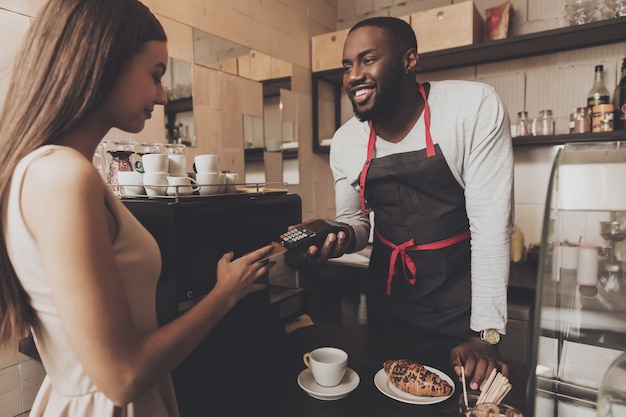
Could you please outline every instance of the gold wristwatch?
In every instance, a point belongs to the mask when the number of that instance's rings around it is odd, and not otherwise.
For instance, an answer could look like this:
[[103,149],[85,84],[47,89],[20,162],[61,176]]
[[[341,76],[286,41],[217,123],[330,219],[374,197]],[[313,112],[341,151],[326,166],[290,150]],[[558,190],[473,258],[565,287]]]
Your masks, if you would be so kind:
[[486,329],[480,331],[479,334],[480,339],[485,342],[491,345],[497,345],[500,341],[500,333],[495,329]]

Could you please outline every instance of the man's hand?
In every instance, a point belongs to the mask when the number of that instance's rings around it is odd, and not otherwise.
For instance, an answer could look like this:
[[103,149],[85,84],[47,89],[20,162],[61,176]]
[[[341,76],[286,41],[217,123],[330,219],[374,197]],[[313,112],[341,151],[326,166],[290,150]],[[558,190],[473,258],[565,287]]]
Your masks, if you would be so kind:
[[466,381],[468,381],[470,389],[475,390],[482,389],[482,385],[495,367],[503,376],[508,377],[508,367],[506,363],[501,360],[496,346],[490,345],[476,337],[470,337],[467,341],[452,349],[450,357],[450,362],[461,381],[461,367],[464,367]]
[[[345,227],[351,232],[347,234],[342,231],[336,234],[334,233],[329,233],[326,238],[321,248],[313,245],[307,248],[305,255],[305,261],[310,262],[320,261],[324,262],[331,258],[336,258],[341,256],[347,252],[354,244],[352,241],[352,228],[348,225],[344,223]],[[292,225],[287,230],[291,230],[300,225]],[[304,225],[315,220],[314,219],[304,223]]]

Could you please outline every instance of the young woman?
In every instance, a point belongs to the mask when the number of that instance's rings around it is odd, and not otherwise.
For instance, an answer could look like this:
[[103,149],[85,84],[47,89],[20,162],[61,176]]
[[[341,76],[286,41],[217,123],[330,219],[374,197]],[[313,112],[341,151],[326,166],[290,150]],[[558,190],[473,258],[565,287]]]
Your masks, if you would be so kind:
[[274,265],[255,262],[272,250],[268,246],[233,261],[233,253],[225,254],[217,265],[217,285],[204,299],[184,315],[159,329],[156,320],[155,293],[161,266],[159,249],[154,239],[108,189],[90,162],[101,138],[113,127],[132,133],[140,132],[155,107],[167,101],[161,81],[168,58],[165,31],[152,13],[137,0],[49,0],[33,21],[17,60],[0,120],[0,202],[3,208],[0,238],[0,346],[11,348],[31,328],[47,373],[30,416],[178,416],[175,397],[169,374],[239,300],[262,286],[254,282]]

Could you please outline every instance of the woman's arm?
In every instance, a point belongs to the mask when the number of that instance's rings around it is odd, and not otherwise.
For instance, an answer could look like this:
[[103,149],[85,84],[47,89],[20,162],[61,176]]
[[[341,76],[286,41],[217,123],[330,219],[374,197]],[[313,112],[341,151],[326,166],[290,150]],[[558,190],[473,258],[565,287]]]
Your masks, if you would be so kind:
[[193,308],[179,318],[149,334],[140,334],[133,324],[129,305],[114,258],[112,242],[117,231],[105,204],[105,186],[89,161],[67,152],[59,156],[63,160],[43,157],[31,164],[23,183],[21,205],[26,223],[41,251],[55,301],[68,338],[90,378],[114,404],[121,406],[129,402],[178,365],[199,343],[224,315],[244,296],[264,287],[254,282],[272,267],[273,263],[263,264],[254,262],[270,251],[269,246],[232,261],[233,253],[224,255],[217,265],[218,280],[213,290]]

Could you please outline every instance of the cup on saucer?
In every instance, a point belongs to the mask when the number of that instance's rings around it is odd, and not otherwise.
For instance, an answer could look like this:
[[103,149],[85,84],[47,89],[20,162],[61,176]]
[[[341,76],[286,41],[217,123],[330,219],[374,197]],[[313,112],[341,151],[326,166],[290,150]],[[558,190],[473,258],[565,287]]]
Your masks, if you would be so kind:
[[150,196],[165,196],[168,187],[168,183],[167,178],[168,174],[165,172],[145,172],[143,175],[143,183],[146,193]]
[[219,172],[219,159],[218,155],[214,154],[204,154],[200,155],[196,155],[194,158],[194,162],[193,167],[195,172],[200,173],[214,173]]
[[135,171],[119,171],[117,174],[118,182],[122,189],[124,195],[134,196],[137,195],[145,195],[145,190],[143,184],[143,174],[139,172]]
[[196,181],[200,187],[199,191],[200,195],[210,195],[217,194],[220,186],[219,181],[219,173],[215,172],[211,173],[196,173]]
[[344,377],[340,383],[333,387],[324,387],[317,384],[309,368],[305,368],[299,375],[297,379],[298,385],[310,396],[319,400],[326,401],[332,401],[339,400],[346,397],[357,388],[360,382],[359,375],[353,370],[347,367]]
[[307,368],[310,368],[316,383],[323,387],[333,387],[339,385],[343,378],[346,372],[348,359],[347,353],[340,349],[332,347],[322,347],[314,350],[303,355],[303,361]]
[[182,195],[189,195],[194,192],[199,190],[196,180],[195,180],[188,176],[169,176],[168,174],[167,178],[168,186],[167,191],[167,195],[171,196]]

